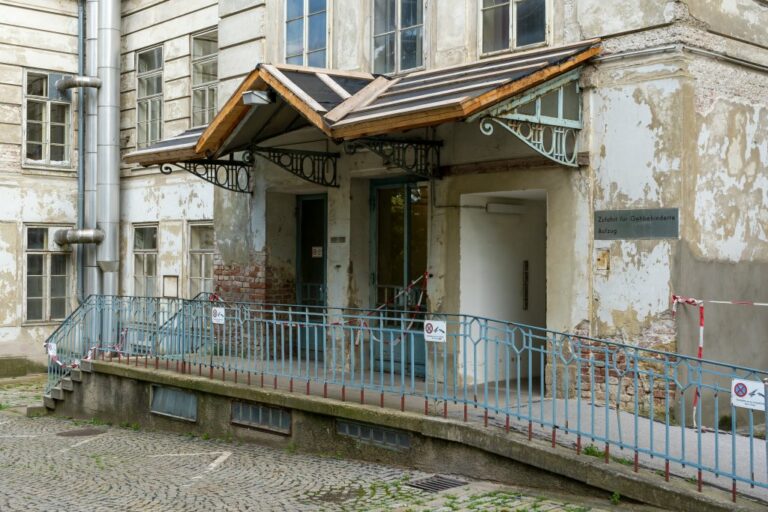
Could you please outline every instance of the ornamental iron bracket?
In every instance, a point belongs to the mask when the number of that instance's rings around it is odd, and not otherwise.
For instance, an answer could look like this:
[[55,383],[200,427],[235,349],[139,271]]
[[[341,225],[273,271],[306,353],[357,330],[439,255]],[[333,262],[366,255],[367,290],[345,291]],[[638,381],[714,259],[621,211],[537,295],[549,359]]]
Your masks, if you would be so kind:
[[578,167],[578,130],[574,128],[553,126],[504,118],[486,117],[480,123],[480,131],[488,137],[494,133],[494,124],[498,125],[514,135],[530,147],[542,155],[556,162],[569,167]]
[[340,155],[336,153],[254,146],[251,151],[304,180],[327,187],[338,187],[337,174],[337,162]]
[[353,154],[362,148],[366,148],[381,157],[386,165],[393,165],[409,173],[426,179],[439,178],[441,141],[388,139],[382,138],[361,138],[346,142],[345,147],[347,154]]
[[174,167],[188,172],[214,185],[230,191],[250,194],[252,190],[252,177],[253,155],[249,152],[244,152],[242,161],[235,161],[232,154],[229,160],[223,160],[207,159],[163,164],[160,169],[162,174],[171,174]]
[[570,167],[579,167],[578,158],[579,132],[582,128],[581,93],[578,81],[580,71],[576,70],[544,84],[521,96],[510,100],[469,118],[470,122],[480,118],[480,131],[487,136],[493,135],[496,124],[512,134],[540,154],[555,162]]

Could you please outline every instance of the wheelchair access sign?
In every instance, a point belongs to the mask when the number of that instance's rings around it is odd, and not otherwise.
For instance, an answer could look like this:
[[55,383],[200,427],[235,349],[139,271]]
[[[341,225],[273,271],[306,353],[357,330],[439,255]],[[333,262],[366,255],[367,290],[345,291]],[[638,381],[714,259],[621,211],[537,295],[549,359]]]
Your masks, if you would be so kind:
[[424,322],[424,335],[425,341],[431,342],[442,343],[446,342],[446,321],[439,321],[429,320]]
[[763,383],[759,381],[754,381],[737,379],[733,379],[731,389],[731,403],[733,406],[751,409],[761,411],[765,411],[765,387]]

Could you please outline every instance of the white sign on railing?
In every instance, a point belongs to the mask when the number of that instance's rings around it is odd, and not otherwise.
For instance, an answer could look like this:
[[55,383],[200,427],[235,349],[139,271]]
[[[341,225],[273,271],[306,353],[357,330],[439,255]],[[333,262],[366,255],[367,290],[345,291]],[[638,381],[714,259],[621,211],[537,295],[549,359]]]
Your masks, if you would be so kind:
[[446,342],[446,321],[435,321],[429,320],[424,322],[424,335],[425,341],[431,342],[442,343]]
[[765,387],[762,382],[737,379],[733,379],[731,389],[731,404],[736,407],[746,408],[761,411],[765,411]]
[[225,324],[225,308],[221,307],[212,307],[212,324]]

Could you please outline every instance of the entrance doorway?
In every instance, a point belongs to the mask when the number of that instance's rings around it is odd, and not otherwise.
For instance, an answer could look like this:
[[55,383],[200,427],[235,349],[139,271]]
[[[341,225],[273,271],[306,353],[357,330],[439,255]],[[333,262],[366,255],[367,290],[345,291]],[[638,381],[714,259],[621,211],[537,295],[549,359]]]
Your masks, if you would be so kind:
[[[394,329],[412,328],[413,320],[426,310],[426,281],[429,211],[429,189],[427,185],[414,182],[387,181],[373,183],[372,190],[373,206],[372,225],[374,249],[372,253],[373,284],[372,299],[373,307],[381,309],[386,317],[391,318],[390,327]],[[379,367],[383,364],[385,371],[411,373],[417,376],[424,376],[426,353],[423,335],[412,334],[393,338],[392,342],[379,345],[383,353],[377,355],[376,360]]]
[[327,199],[324,195],[311,195],[297,196],[297,253],[296,290],[297,304],[307,306],[326,306],[326,242],[327,234],[326,207]]
[[[466,194],[461,197],[460,230],[460,310],[465,314],[534,326],[546,327],[546,193],[542,190],[528,190],[477,194]],[[479,354],[470,366],[476,371],[475,380],[501,380],[509,378],[536,378],[542,375],[540,354],[535,349],[520,356],[525,361],[516,361],[514,352],[510,361],[484,360],[485,354]],[[509,374],[503,374],[505,368],[509,369]]]

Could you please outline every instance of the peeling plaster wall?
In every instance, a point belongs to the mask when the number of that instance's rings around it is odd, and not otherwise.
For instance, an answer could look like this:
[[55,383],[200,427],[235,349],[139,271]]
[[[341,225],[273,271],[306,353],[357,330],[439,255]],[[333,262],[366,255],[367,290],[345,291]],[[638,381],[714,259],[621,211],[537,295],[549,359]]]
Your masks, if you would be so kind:
[[[53,168],[23,163],[24,70],[38,70],[72,74],[77,68],[76,46],[77,42],[76,0],[21,0],[12,2],[0,1],[0,18],[4,27],[0,34],[0,356],[21,355],[40,360],[45,359],[41,346],[45,338],[55,327],[56,322],[39,324],[25,322],[26,285],[25,225],[70,226],[76,222],[76,128],[77,93],[72,96],[69,140],[73,142],[69,154],[70,163],[64,167]],[[75,280],[70,279],[70,291],[74,308]],[[71,258],[70,275],[74,276],[74,253]]]
[[[682,208],[682,150],[686,132],[685,99],[690,97],[691,88],[684,61],[679,57],[661,57],[603,66],[587,79],[589,84],[590,150],[594,172],[594,210],[605,210],[649,208]],[[674,337],[643,339],[641,334],[655,323],[663,320],[673,288],[673,273],[678,242],[674,240],[629,240],[605,241],[595,240],[594,252],[606,250],[610,252],[609,271],[594,271],[593,282],[592,335],[615,338],[635,344],[674,351]]]
[[[690,69],[698,78],[691,107],[694,126],[686,148],[692,171],[685,184],[685,194],[688,199],[685,221],[685,242],[680,252],[681,273],[677,290],[680,294],[717,300],[745,300],[768,302],[768,159],[768,73],[722,63],[703,57],[691,58]],[[706,308],[705,356],[757,368],[768,368],[768,353],[765,349],[768,316],[764,308],[708,304]],[[691,311],[683,311],[679,320],[680,351],[694,353],[697,340],[696,320]]]
[[[192,0],[183,2],[150,0],[122,1],[121,96],[121,150],[123,154],[136,149],[136,74],[135,65],[138,51],[160,45],[163,49],[163,138],[169,138],[191,127],[191,35],[217,26],[219,22],[218,2],[214,0]],[[125,165],[122,170],[121,193],[121,266],[120,291],[124,294],[134,294],[133,230],[136,225],[154,225],[158,228],[157,273],[157,294],[173,295],[176,290],[163,290],[164,276],[177,276],[179,297],[189,297],[189,267],[190,225],[213,221],[214,186],[178,169],[170,175],[160,174],[158,167],[141,168]],[[220,43],[227,34],[219,32]]]

